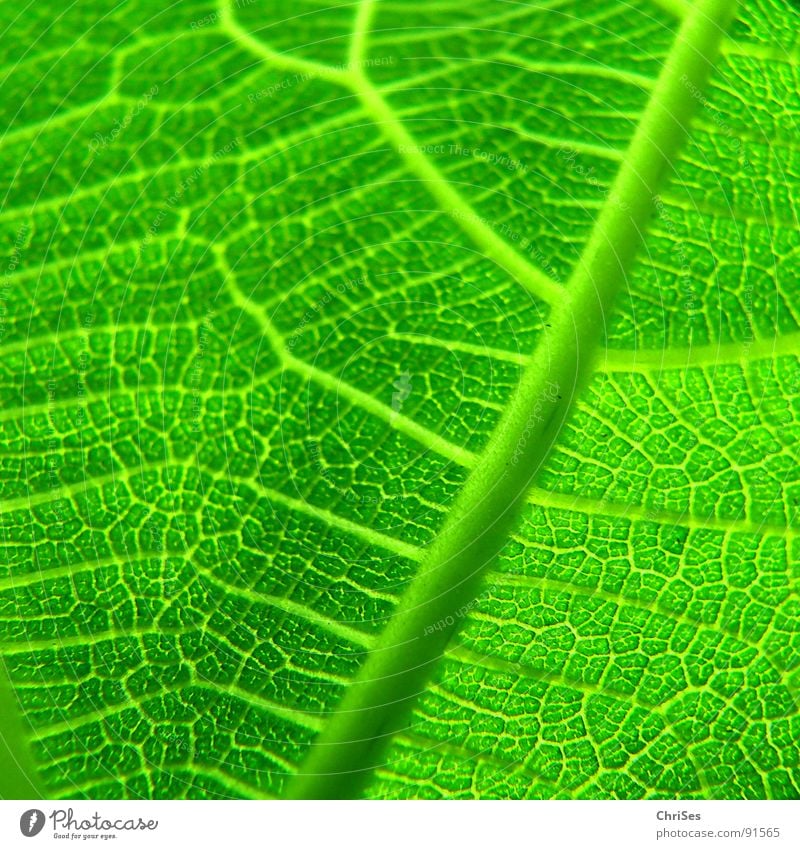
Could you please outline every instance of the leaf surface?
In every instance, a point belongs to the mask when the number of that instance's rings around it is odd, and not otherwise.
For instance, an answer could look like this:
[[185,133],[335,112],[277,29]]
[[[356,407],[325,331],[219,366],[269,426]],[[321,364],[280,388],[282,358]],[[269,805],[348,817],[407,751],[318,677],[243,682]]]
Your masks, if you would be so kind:
[[378,2],[304,5],[301,12],[242,0],[225,6],[189,2],[164,10],[146,2],[54,13],[46,2],[16,21],[4,46],[3,216],[9,256],[3,291],[0,643],[48,794],[71,797],[366,795],[374,797],[797,796],[794,556],[798,488],[796,225],[796,12],[788,3],[747,4],[722,43],[731,3],[545,3],[533,5]]

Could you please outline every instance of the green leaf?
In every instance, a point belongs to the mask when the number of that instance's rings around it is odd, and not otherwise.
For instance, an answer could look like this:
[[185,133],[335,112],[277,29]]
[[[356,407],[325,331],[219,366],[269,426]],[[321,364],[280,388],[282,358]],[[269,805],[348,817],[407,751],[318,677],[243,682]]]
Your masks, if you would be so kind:
[[[798,491],[796,225],[794,215],[797,11],[781,0],[738,11],[729,0],[510,4],[307,3],[300,14],[257,0],[160,6],[139,1],[63,12],[45,2],[18,20],[4,46],[3,220],[9,247],[2,294],[0,642],[13,691],[0,695],[4,715],[33,729],[25,736],[1,729],[19,763],[33,756],[45,795],[70,797],[797,797],[795,670],[799,620],[793,563]],[[30,797],[30,787],[9,776],[0,793]]]

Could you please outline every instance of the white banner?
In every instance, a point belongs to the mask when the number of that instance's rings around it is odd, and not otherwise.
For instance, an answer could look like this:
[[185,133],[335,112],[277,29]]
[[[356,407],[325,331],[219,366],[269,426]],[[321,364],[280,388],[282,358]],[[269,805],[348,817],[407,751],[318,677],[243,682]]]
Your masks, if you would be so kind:
[[559,847],[597,849],[641,849],[645,847],[773,847],[779,849],[798,848],[800,804],[793,802],[528,801],[524,802],[366,802],[110,801],[86,802],[0,801],[0,847],[20,847],[79,845],[182,849],[192,847],[258,847],[348,849],[479,849],[496,846],[526,849]]

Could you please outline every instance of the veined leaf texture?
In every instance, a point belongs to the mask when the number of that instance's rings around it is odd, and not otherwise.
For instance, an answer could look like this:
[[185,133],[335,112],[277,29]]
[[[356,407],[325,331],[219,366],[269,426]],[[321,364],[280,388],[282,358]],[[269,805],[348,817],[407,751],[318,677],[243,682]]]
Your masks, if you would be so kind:
[[796,798],[800,793],[798,502],[800,243],[797,216],[800,11],[787,0],[545,0],[541,2],[361,0],[43,3],[10,9],[0,41],[4,266],[0,286],[0,547],[1,728],[9,749],[0,796],[84,798]]

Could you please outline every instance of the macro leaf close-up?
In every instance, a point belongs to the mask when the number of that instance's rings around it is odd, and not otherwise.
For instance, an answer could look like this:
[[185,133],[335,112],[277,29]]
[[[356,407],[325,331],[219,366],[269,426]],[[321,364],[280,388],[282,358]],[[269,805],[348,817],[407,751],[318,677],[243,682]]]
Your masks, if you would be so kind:
[[358,0],[70,0],[6,3],[0,61],[2,263],[0,277],[0,797],[8,799],[795,799],[800,797],[800,512],[800,240],[796,204],[800,167],[800,7],[792,0]]

